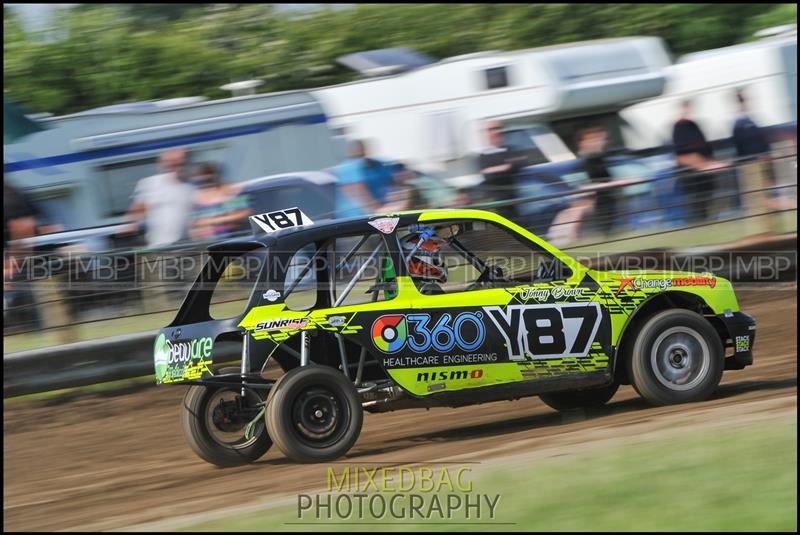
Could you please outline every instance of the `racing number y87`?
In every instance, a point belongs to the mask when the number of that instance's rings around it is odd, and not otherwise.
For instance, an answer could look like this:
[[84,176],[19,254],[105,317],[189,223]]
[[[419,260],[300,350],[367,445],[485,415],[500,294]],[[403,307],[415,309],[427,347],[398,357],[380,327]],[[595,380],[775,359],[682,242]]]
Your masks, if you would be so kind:
[[487,313],[504,338],[509,352],[509,360],[525,360],[527,355],[533,358],[539,358],[569,356],[587,356],[601,320],[600,307],[598,303],[581,303],[579,304],[544,305],[511,305],[504,308],[498,306],[484,307]]

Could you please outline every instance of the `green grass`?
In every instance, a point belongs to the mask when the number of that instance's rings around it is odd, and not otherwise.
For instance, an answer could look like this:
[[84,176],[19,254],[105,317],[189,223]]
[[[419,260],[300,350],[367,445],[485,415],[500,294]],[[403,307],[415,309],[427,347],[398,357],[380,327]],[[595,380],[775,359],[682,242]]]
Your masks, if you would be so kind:
[[[506,466],[487,463],[473,466],[473,493],[500,494],[496,518],[481,520],[498,524],[456,523],[469,522],[462,515],[442,524],[414,524],[387,518],[386,525],[345,525],[329,520],[309,525],[286,524],[298,521],[296,505],[264,511],[245,513],[184,527],[188,530],[266,531],[307,530],[317,531],[428,530],[442,531],[467,530],[582,530],[603,531],[666,530],[797,531],[797,427],[795,421],[720,431],[676,431],[657,441],[604,449]],[[314,521],[313,517],[305,516],[302,521]],[[319,487],[324,486],[323,469]]]

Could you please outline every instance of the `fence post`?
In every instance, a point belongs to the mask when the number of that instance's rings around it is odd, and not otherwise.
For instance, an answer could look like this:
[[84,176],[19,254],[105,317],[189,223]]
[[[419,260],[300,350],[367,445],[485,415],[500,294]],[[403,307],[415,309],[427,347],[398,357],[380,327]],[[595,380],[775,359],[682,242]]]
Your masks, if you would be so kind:
[[58,344],[65,344],[77,341],[77,327],[71,323],[69,307],[64,299],[66,289],[64,282],[65,277],[67,287],[71,279],[69,273],[52,276],[38,284],[32,285],[32,291],[43,327],[47,329],[54,334]]

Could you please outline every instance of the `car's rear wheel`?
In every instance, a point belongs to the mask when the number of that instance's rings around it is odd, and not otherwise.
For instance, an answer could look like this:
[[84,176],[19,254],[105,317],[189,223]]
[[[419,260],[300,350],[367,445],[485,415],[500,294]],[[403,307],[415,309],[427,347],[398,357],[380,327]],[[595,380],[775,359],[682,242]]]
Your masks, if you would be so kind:
[[618,384],[614,383],[607,386],[582,390],[544,393],[539,396],[542,401],[550,407],[558,411],[566,411],[582,409],[586,410],[599,408],[605,405],[614,395],[618,389]]
[[[192,450],[200,457],[208,462],[221,467],[229,467],[247,464],[255,461],[265,454],[272,444],[263,419],[256,421],[251,436],[246,436],[245,429],[248,423],[256,418],[261,410],[260,404],[264,401],[262,395],[250,389],[245,390],[245,397],[241,396],[241,389],[238,385],[224,386],[205,386],[197,385],[189,388],[184,398],[181,419],[185,437]],[[223,368],[219,373],[237,373],[239,368]]]
[[699,401],[709,398],[720,382],[724,367],[724,354],[720,338],[710,323],[699,314],[685,309],[673,309],[656,314],[647,321],[638,332],[628,364],[628,373],[636,390],[649,402],[660,405]]
[[271,389],[267,402],[266,417],[268,432],[279,449],[288,457],[298,462],[309,463],[334,460],[347,453],[359,437],[363,419],[363,412],[360,397],[353,384],[340,372],[325,366],[311,365],[292,370],[280,378]]

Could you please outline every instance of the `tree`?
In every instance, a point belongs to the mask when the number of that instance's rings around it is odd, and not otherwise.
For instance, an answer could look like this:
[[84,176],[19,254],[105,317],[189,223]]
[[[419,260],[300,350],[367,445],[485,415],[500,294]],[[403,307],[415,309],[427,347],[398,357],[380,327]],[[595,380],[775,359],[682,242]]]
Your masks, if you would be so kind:
[[121,102],[199,95],[217,98],[227,96],[218,86],[235,80],[264,79],[263,92],[316,87],[353,80],[358,75],[335,63],[337,56],[360,51],[397,46],[410,47],[437,58],[487,50],[512,50],[600,38],[637,35],[661,35],[676,55],[748,41],[757,29],[796,21],[797,5],[741,4],[360,4],[348,9],[323,8],[298,17],[296,13],[279,13],[270,4],[81,4],[58,17],[56,31],[59,41],[40,39],[23,31],[13,12],[4,8],[4,89],[31,110],[63,114]]

